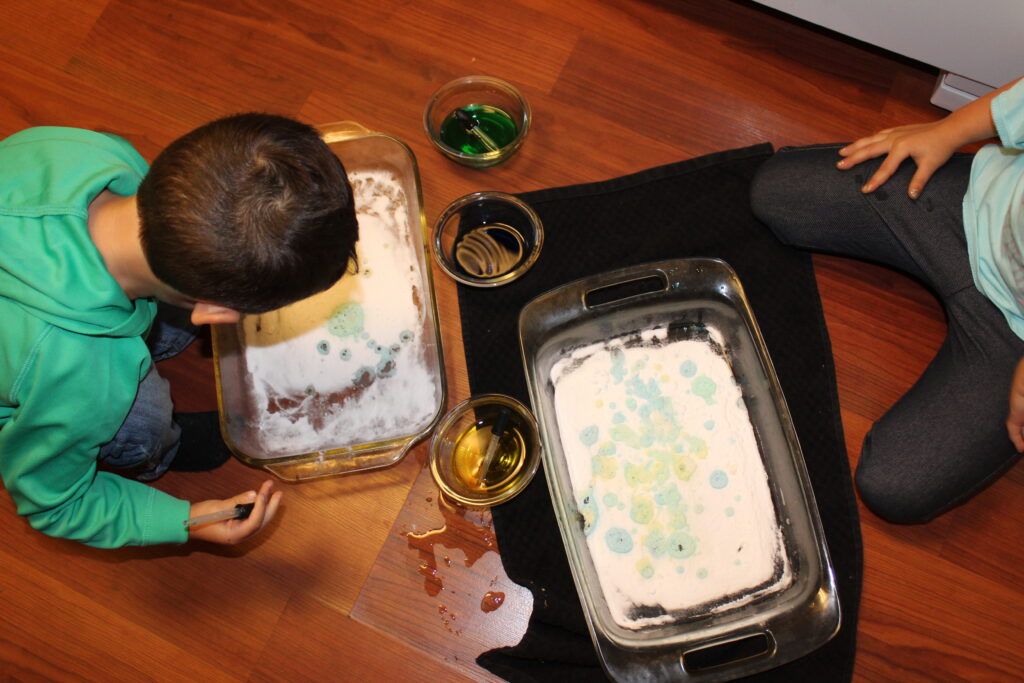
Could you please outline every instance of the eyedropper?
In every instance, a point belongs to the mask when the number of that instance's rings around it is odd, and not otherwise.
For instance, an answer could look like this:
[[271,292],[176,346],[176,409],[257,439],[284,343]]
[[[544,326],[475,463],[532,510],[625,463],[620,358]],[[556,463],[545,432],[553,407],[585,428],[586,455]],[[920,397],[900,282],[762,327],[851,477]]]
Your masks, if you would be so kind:
[[254,507],[255,503],[247,503],[245,504],[237,504],[232,508],[195,517],[188,519],[183,523],[186,528],[217,522],[234,519],[247,519],[250,515]]

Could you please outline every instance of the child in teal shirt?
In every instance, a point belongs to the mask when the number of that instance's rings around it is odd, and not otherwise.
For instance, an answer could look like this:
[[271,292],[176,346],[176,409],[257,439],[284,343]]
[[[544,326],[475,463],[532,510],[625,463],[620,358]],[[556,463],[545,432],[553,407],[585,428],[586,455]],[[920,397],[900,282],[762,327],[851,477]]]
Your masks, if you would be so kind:
[[[236,321],[242,312],[265,312],[327,288],[349,268],[358,234],[351,192],[343,167],[311,127],[280,117],[249,113],[215,121],[175,141],[149,166],[128,142],[115,136],[69,128],[32,128],[0,141],[0,354],[0,475],[18,510],[39,531],[100,547],[185,542],[187,517],[234,506],[238,502],[256,502],[250,518],[195,529],[194,537],[231,544],[258,532],[274,514],[281,498],[267,481],[260,490],[228,499],[188,503],[145,485],[176,462],[191,470],[204,458],[201,443],[214,436],[208,422],[183,414],[173,419],[167,384],[154,369],[152,345],[164,354],[179,350],[191,338],[185,322],[155,321],[159,301],[181,308],[194,324]],[[225,450],[218,439],[210,465],[223,461]],[[98,468],[99,461],[124,470],[130,477]]]
[[[799,247],[862,258],[896,268],[920,280],[934,291],[946,311],[949,332],[935,358],[912,388],[874,424],[864,440],[855,480],[863,502],[879,516],[897,523],[925,522],[973,496],[1017,462],[1024,445],[1024,203],[1024,81],[1017,81],[986,95],[939,121],[884,130],[849,144],[782,149],[761,168],[752,186],[752,209],[784,242]],[[956,153],[964,145],[998,135],[999,144],[985,146],[975,155]]]

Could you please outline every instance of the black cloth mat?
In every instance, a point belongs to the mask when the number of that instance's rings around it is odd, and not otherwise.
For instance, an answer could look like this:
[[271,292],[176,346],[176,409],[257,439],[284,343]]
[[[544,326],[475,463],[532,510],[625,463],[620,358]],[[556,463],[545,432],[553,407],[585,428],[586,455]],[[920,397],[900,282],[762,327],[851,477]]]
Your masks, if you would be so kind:
[[[852,676],[862,571],[862,550],[858,514],[842,434],[831,352],[809,254],[785,247],[751,214],[748,198],[749,184],[758,166],[773,153],[770,145],[764,144],[675,163],[603,182],[537,191],[518,195],[535,209],[545,225],[545,243],[538,262],[520,280],[492,290],[458,286],[463,335],[472,394],[500,392],[530,404],[518,341],[518,314],[525,304],[539,294],[576,279],[630,265],[666,259],[702,256],[722,258],[737,271],[761,329],[787,399],[810,473],[837,578],[842,615],[842,629],[829,643],[799,660],[751,678],[768,681],[848,681]],[[478,665],[510,681],[605,681],[589,635],[553,512],[542,470],[521,496],[493,510],[493,520],[505,569],[511,579],[533,591],[534,607],[526,634],[518,645],[485,652],[477,658]]]

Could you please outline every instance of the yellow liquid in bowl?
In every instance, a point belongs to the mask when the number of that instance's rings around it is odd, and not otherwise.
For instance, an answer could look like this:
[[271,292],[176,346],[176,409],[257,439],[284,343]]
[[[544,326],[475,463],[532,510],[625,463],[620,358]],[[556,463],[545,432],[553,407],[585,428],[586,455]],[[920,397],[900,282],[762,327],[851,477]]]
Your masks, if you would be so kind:
[[457,438],[452,457],[452,469],[458,480],[467,490],[492,494],[500,494],[513,486],[523,468],[526,458],[526,443],[521,433],[515,425],[509,425],[499,439],[489,466],[485,472],[480,472],[492,440],[491,425],[473,424]]

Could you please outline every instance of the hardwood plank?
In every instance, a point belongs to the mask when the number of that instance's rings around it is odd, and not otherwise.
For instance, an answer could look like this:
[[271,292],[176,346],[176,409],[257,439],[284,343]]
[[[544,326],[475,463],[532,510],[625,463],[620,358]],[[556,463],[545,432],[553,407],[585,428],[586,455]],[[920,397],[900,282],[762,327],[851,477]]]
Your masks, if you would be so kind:
[[[942,677],[967,680],[1011,680],[1020,673],[1016,665],[1019,657],[1021,627],[1019,615],[1024,603],[1020,587],[970,572],[964,572],[957,556],[939,556],[891,537],[877,536],[865,552],[866,585],[872,586],[882,574],[893,590],[903,594],[901,606],[867,591],[862,604],[865,629],[885,642],[879,644],[879,656],[885,659],[889,674],[896,678],[911,672],[941,672]],[[859,661],[870,667],[873,655],[862,656]],[[914,605],[928,605],[916,615],[910,613]],[[908,662],[903,654],[909,651],[917,655]]]
[[[5,33],[2,43],[4,47],[14,53],[31,59],[40,64],[60,67],[76,52],[93,24],[107,4],[107,0],[83,0],[69,3],[58,0],[6,0],[4,9]],[[40,39],[38,33],[41,26],[46,26],[46,39]]]
[[[126,93],[138,102],[159,111],[166,111],[187,124],[185,130],[171,132],[167,141],[213,117],[239,111],[273,111],[292,115],[309,93],[312,76],[306,60],[313,57],[280,35],[224,19],[217,11],[177,2],[153,3],[112,0],[96,23],[78,54],[71,61],[66,70],[84,82]],[[226,80],[233,85],[229,88],[223,87]]]
[[[204,639],[218,634],[204,623],[175,623],[174,615],[163,612],[157,604],[144,605],[143,610],[158,611],[168,620],[156,620],[152,630],[140,620],[138,612],[122,614],[108,603],[110,586],[68,586],[42,567],[20,559],[24,552],[9,552],[6,542],[0,552],[5,570],[0,573],[0,593],[4,605],[0,618],[4,634],[0,641],[0,675],[6,680],[63,680],[86,679],[127,680],[143,677],[167,681],[179,677],[194,680],[222,680],[228,659],[216,645],[231,647],[232,635],[246,641],[244,630],[221,636],[223,642],[195,648],[163,638],[181,629],[192,632]],[[63,566],[62,573],[75,573],[75,566]],[[151,592],[150,597],[158,595],[159,590]]]
[[394,633],[372,629],[298,592],[288,605],[277,626],[274,640],[266,645],[260,657],[255,661],[250,681],[313,681],[324,680],[409,681],[444,681],[454,683],[473,680],[459,675],[450,668],[406,644]]
[[[963,564],[973,568],[978,574],[1002,582],[1006,585],[1021,587],[1020,567],[1024,565],[1024,544],[1013,542],[1020,536],[1019,509],[1024,492],[1024,462],[1018,462],[1010,471],[979,496],[981,504],[971,504],[960,507],[950,515],[954,529],[942,539],[941,552],[943,556],[956,558]],[[1024,627],[1020,627],[1019,635],[1024,635]]]
[[116,134],[128,139],[146,158],[152,158],[169,140],[161,132],[173,126],[172,120],[158,110],[139,106],[129,97],[123,97],[81,82],[57,68],[40,64],[0,46],[0,61],[3,65],[0,81],[0,98],[6,105],[0,109],[0,135],[5,137],[26,127],[41,125],[58,125],[87,128]]
[[[877,419],[911,387],[937,351],[946,332],[944,315],[934,298],[919,284],[905,276],[885,268],[836,258],[815,257],[816,274],[836,361],[837,381],[844,410],[854,410],[873,421]],[[900,322],[879,325],[879,320]]]

